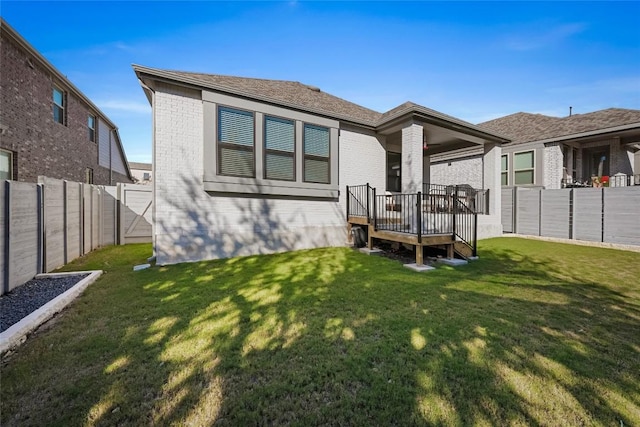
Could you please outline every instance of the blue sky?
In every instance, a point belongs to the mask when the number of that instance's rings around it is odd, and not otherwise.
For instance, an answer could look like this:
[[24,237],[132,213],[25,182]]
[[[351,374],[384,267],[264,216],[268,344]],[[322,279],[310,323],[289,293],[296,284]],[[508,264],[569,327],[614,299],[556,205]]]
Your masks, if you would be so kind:
[[292,80],[318,86],[324,91],[383,113],[407,100],[476,123],[520,111],[566,116],[570,105],[577,114],[612,107],[640,109],[640,34],[637,19],[640,14],[640,2],[261,2],[209,2],[131,1],[127,2],[71,1],[30,2],[1,0],[0,11],[4,19],[49,60],[118,125],[129,161],[151,161],[151,109],[130,67],[133,63],[152,67],[260,78]]

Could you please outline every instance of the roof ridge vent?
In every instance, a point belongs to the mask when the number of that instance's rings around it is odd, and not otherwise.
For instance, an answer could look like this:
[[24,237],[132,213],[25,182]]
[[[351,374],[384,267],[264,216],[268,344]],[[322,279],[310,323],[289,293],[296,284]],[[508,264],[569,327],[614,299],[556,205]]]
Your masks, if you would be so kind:
[[310,85],[305,84],[306,87],[310,90],[316,92],[321,92],[321,90],[320,88],[316,86]]

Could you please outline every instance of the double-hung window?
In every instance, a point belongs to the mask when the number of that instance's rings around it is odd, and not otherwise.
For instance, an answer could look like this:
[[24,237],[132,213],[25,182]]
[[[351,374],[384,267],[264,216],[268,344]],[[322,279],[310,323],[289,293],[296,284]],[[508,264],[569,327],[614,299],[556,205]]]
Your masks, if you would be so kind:
[[5,180],[13,180],[13,152],[5,150],[0,149],[0,181]]
[[514,185],[521,185],[534,184],[534,150],[529,151],[514,153]]
[[64,92],[56,87],[53,87],[53,115],[54,121],[61,124],[65,124],[65,96]]
[[265,150],[264,159],[264,178],[278,180],[295,181],[296,177],[295,170],[295,121],[268,116],[265,116],[264,121],[264,146]]
[[330,136],[328,128],[308,124],[304,124],[303,144],[304,156],[304,182],[330,184]]
[[88,125],[89,139],[92,142],[96,142],[96,117],[92,115],[89,115],[87,125]]
[[508,172],[509,172],[508,167],[508,155],[502,155],[501,158],[501,186],[505,186],[509,185]]
[[222,175],[242,177],[255,177],[254,142],[255,138],[254,123],[254,114],[251,112],[224,107],[218,107],[218,173]]

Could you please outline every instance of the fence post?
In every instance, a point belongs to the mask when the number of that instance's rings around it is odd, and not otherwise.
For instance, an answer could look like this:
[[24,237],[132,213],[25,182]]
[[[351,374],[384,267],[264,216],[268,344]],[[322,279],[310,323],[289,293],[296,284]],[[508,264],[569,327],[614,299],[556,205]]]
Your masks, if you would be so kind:
[[453,198],[453,205],[451,210],[452,214],[452,237],[454,241],[456,240],[457,224],[456,217],[457,199],[457,191],[458,187],[456,186],[454,187]]
[[539,198],[539,202],[538,223],[538,236],[542,236],[542,226],[543,218],[542,220],[543,210],[543,196],[542,189],[538,189]]
[[4,239],[3,243],[4,253],[3,252],[4,260],[4,267],[2,289],[1,295],[9,291],[9,283],[11,266],[10,261],[11,246],[10,237],[11,211],[11,181],[7,180],[3,184],[5,187],[4,202],[4,207],[5,211],[4,214],[5,219],[4,224]]
[[374,230],[378,231],[377,230],[377,212],[376,189],[374,188],[372,189],[373,193],[373,214]]
[[604,188],[600,188],[601,194],[601,242],[604,242],[605,226],[605,199]]
[[368,182],[366,185],[366,207],[367,223],[370,223],[370,187]]
[[44,212],[44,188],[42,184],[37,184],[37,205],[38,217],[37,215],[38,229],[37,231],[38,235],[38,245],[37,243],[38,251],[37,270],[38,274],[42,273],[46,271],[45,256],[46,258],[44,249],[45,245],[45,241]]
[[422,193],[419,191],[417,194],[416,216],[417,228],[417,235],[418,243],[422,243],[422,216],[421,212],[422,198]]
[[346,189],[346,216],[347,222],[349,217],[350,197],[349,187],[347,184]]

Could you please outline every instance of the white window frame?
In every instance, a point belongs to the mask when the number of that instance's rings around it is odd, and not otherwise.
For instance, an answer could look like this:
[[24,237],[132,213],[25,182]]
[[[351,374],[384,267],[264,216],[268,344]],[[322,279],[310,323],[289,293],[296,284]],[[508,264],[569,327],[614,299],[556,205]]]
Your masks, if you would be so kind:
[[[525,150],[518,151],[513,153],[513,184],[521,186],[531,185],[535,185],[536,179],[536,149],[529,149]],[[529,153],[530,151],[532,154],[532,167],[523,169],[516,169],[516,156],[519,154]],[[518,172],[523,172],[525,171],[532,171],[532,182],[525,184],[518,184],[516,177]]]

